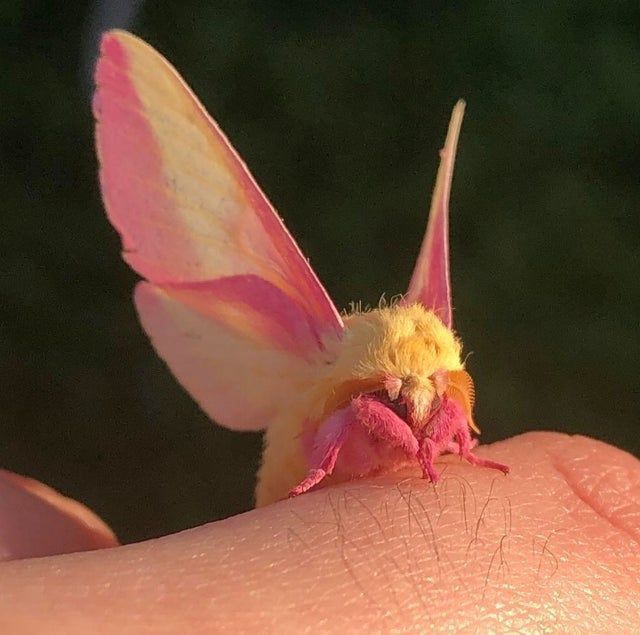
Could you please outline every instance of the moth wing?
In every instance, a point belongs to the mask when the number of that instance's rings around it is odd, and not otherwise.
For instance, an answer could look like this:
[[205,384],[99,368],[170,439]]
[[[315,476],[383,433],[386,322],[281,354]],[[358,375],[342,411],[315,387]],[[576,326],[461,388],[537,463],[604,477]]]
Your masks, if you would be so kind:
[[269,424],[283,399],[282,386],[295,385],[312,369],[311,360],[342,332],[342,322],[337,311],[300,250],[230,144],[171,65],[150,46],[130,34],[116,31],[104,35],[96,71],[95,115],[101,186],[108,217],[122,237],[124,260],[149,282],[139,284],[135,298],[142,324],[160,354],[183,385],[210,416],[223,425],[239,429],[256,429]]
[[223,134],[173,67],[149,45],[132,35],[121,31],[111,31],[103,37],[96,73],[94,108],[102,194],[109,219],[121,235],[123,243],[123,257],[141,276],[154,283],[194,282],[241,274],[258,275],[283,291],[307,313],[319,335],[341,333],[342,327],[340,316],[305,258],[269,202]]
[[419,302],[426,308],[434,311],[448,328],[452,328],[452,310],[449,265],[449,202],[457,145],[466,102],[459,100],[453,110],[444,147],[439,154],[441,158],[431,204],[427,229],[404,301],[406,303]]
[[[176,378],[211,418],[229,428],[240,430],[258,430],[270,424],[296,392],[310,381],[314,366],[299,353],[304,349],[305,338],[311,338],[312,334],[297,317],[294,308],[285,302],[276,314],[270,314],[260,309],[260,303],[274,304],[282,300],[281,292],[260,279],[224,279],[193,285],[158,286],[145,282],[138,283],[135,293],[135,301],[142,325],[160,356],[167,362]],[[256,294],[262,296],[251,306],[246,301],[246,290],[243,285],[253,285]]]

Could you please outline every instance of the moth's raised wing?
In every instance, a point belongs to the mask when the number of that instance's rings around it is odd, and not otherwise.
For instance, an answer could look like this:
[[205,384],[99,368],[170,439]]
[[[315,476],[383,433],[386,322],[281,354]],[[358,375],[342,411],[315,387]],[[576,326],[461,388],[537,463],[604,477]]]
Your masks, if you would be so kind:
[[440,153],[441,158],[431,204],[427,229],[404,301],[405,303],[419,302],[426,308],[434,311],[448,328],[452,328],[452,310],[449,265],[449,200],[457,145],[466,102],[459,100],[453,110],[444,147]]
[[[330,340],[340,337],[343,328],[340,316],[300,250],[228,141],[171,65],[150,46],[128,33],[114,30],[103,37],[96,75],[94,110],[102,192],[108,217],[122,237],[124,258],[149,284],[142,283],[135,296],[142,323],[162,356],[190,393],[216,421],[233,428],[257,428],[269,423],[264,414],[279,395],[268,393],[266,379],[271,364],[273,376],[285,368],[306,364],[314,354],[321,354]],[[236,406],[215,403],[217,399],[236,402]],[[287,363],[280,367],[280,357],[285,355]],[[290,377],[282,376],[282,386]]]
[[96,133],[102,191],[109,218],[122,236],[125,260],[141,275],[151,282],[189,282],[207,280],[227,275],[256,274],[277,286],[308,312],[320,333],[327,330],[340,331],[342,326],[338,313],[304,257],[268,201],[220,130],[170,64],[151,47],[131,34],[115,31],[104,36],[96,72],[97,88],[94,105],[97,122]]

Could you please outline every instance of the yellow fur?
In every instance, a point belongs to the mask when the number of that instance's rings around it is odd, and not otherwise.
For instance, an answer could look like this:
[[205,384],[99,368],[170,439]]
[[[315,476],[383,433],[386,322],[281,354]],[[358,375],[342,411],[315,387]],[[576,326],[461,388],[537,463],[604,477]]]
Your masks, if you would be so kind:
[[355,312],[345,317],[345,332],[341,341],[329,343],[329,359],[318,360],[308,389],[282,395],[282,416],[266,431],[264,453],[256,490],[256,504],[261,506],[286,497],[290,489],[303,479],[308,469],[301,445],[301,437],[304,423],[315,429],[334,411],[346,403],[353,395],[380,389],[385,377],[392,376],[403,380],[405,393],[415,405],[418,415],[426,413],[435,392],[430,376],[437,370],[461,371],[463,367],[461,360],[461,344],[435,315],[418,304],[405,305],[397,304],[365,312]]

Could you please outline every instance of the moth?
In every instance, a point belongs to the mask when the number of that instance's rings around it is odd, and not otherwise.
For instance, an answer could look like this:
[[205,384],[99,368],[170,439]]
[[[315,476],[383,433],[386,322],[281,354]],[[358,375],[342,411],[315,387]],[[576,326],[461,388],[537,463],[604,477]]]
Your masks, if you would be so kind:
[[96,89],[93,105],[102,194],[108,218],[121,236],[124,260],[144,279],[135,287],[134,298],[140,321],[156,350],[185,389],[214,421],[233,430],[265,430],[264,452],[256,489],[257,506],[310,490],[321,483],[343,481],[415,464],[432,483],[439,479],[434,460],[444,452],[456,453],[472,464],[508,472],[507,466],[474,455],[473,382],[461,358],[461,343],[453,331],[449,273],[448,210],[455,155],[465,102],[455,104],[440,162],[426,233],[406,294],[399,301],[371,310],[340,314],[290,234],[234,149],[174,68],[149,45],[127,32],[113,31],[103,36],[95,77]]

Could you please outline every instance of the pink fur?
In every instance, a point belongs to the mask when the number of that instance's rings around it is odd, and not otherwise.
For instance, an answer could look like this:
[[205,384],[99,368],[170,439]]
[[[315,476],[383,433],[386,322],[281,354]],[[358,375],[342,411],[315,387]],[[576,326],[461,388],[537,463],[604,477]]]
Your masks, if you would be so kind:
[[318,430],[309,442],[305,444],[309,461],[310,469],[304,480],[289,493],[292,497],[307,491],[318,484],[335,470],[345,477],[362,476],[373,473],[388,465],[399,465],[399,457],[417,460],[423,472],[423,477],[435,483],[440,477],[433,463],[444,452],[455,452],[472,464],[500,470],[506,474],[510,469],[505,465],[476,456],[471,451],[477,442],[471,438],[466,416],[461,406],[455,400],[444,395],[438,408],[424,427],[413,430],[385,404],[374,396],[362,395],[353,399],[349,405],[333,414]]
[[430,419],[426,427],[419,433],[420,449],[418,453],[418,460],[423,471],[423,476],[436,483],[440,476],[434,466],[435,459],[442,453],[457,449],[459,454],[470,463],[495,469],[508,473],[509,468],[505,465],[475,456],[471,451],[474,446],[474,441],[471,437],[466,416],[463,409],[456,400],[444,395],[438,409]]
[[[393,412],[376,399],[369,396],[359,396],[351,401],[349,406],[335,412],[320,427],[303,445],[308,457],[310,469],[306,478],[289,493],[293,496],[301,494],[317,484],[338,467],[342,476],[360,476],[372,473],[387,464],[396,464],[404,458],[415,457],[419,449],[419,444],[408,425]],[[339,466],[336,466],[339,454]]]
[[333,413],[322,426],[313,439],[313,444],[310,449],[310,462],[311,468],[303,481],[290,491],[290,496],[296,496],[307,491],[322,481],[325,477],[333,472],[340,450],[349,432],[357,422],[355,414],[352,408],[348,406]]
[[408,424],[378,400],[369,396],[360,396],[352,401],[351,406],[357,422],[365,428],[373,438],[380,442],[387,443],[394,447],[401,448],[408,456],[415,456],[419,448],[418,442]]

